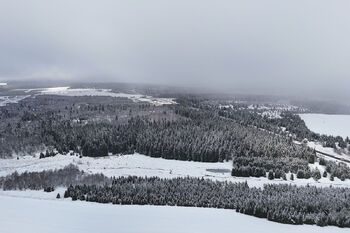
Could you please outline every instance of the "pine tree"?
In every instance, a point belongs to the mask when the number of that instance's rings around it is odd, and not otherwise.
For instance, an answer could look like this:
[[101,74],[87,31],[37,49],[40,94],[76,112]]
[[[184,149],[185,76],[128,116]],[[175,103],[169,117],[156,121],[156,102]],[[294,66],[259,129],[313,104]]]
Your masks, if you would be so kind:
[[286,174],[283,172],[282,178],[284,179],[282,180],[287,180]]
[[294,175],[293,172],[290,176],[290,180],[294,180]]
[[326,178],[328,174],[327,175],[327,171],[324,171],[323,173],[323,177],[325,177]]
[[314,179],[315,180],[319,180],[321,178],[321,174],[319,170],[317,168],[313,171],[312,176]]
[[297,177],[298,179],[302,179],[305,178],[305,175],[303,170],[298,170],[297,173]]
[[308,161],[310,164],[314,164],[315,162],[315,156],[314,155],[310,155],[308,159]]

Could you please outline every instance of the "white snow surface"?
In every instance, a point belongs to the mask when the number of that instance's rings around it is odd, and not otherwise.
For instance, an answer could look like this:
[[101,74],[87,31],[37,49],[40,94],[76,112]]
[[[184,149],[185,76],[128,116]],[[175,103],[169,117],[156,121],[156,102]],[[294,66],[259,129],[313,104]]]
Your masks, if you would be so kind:
[[[208,233],[217,232],[224,233],[228,232],[253,233],[290,233],[294,232],[303,233],[319,232],[332,233],[338,233],[347,232],[350,230],[336,227],[322,227],[306,225],[290,225],[277,223],[266,220],[237,213],[233,210],[201,208],[187,207],[151,206],[129,206],[106,204],[93,203],[78,201],[74,202],[68,199],[55,199],[51,197],[53,193],[47,194],[49,198],[43,198],[40,200],[22,197],[6,196],[0,193],[0,220],[1,232],[8,233],[63,233],[94,233],[98,232],[105,233],[159,233]],[[39,196],[44,196],[43,191],[33,191],[38,192]]]
[[[53,192],[44,192],[44,190],[21,190],[23,191],[17,190],[9,190],[5,191],[1,189],[0,190],[0,197],[10,197],[23,198],[27,198],[41,200],[56,200],[56,197],[59,192],[60,195],[62,199],[64,196],[64,192],[68,189],[64,187],[58,187],[60,188],[56,188]],[[68,199],[66,200],[70,200],[72,199]]]
[[[173,104],[177,104],[173,98],[162,98],[154,97],[146,95],[136,94],[118,93],[114,92],[110,89],[106,89],[84,88],[72,88],[68,87],[54,87],[46,88],[24,89],[15,89],[15,91],[23,91],[26,93],[31,94],[32,92],[37,93],[34,95],[48,95],[71,96],[71,97],[78,96],[99,96],[121,98],[126,98],[130,99],[135,102],[146,102],[152,104],[156,106]],[[27,96],[22,96],[23,98],[13,103],[15,103],[30,96],[31,95],[25,95]],[[2,102],[0,95],[0,107]],[[4,97],[11,98],[6,96]]]
[[338,115],[318,114],[299,114],[299,115],[305,122],[308,128],[313,131],[317,133],[336,136],[342,136],[343,138],[350,137],[350,115]]
[[6,106],[8,104],[17,103],[22,100],[29,97],[29,95],[26,95],[22,96],[0,96],[0,107],[2,106]]
[[91,174],[101,173],[109,177],[128,176],[150,177],[155,176],[163,178],[189,177],[205,178],[219,181],[242,182],[246,181],[250,187],[263,187],[264,184],[293,184],[301,186],[312,185],[319,187],[328,187],[331,185],[334,187],[350,187],[350,180],[340,181],[337,177],[333,182],[326,178],[322,178],[316,182],[313,178],[307,179],[297,179],[294,173],[295,181],[290,180],[290,174],[287,174],[287,181],[281,179],[269,180],[264,177],[257,178],[253,177],[231,177],[232,162],[215,163],[211,163],[187,161],[170,160],[159,158],[154,158],[136,153],[131,155],[112,156],[96,158],[87,157],[79,158],[75,156],[65,155],[59,155],[42,159],[37,157],[27,156],[10,159],[0,159],[0,176],[6,176],[16,171],[20,173],[27,171],[39,171],[62,168],[70,164],[76,164],[79,169]]
[[110,89],[105,89],[85,88],[81,88],[59,87],[53,87],[51,88],[35,89],[25,90],[28,92],[35,91],[39,91],[40,94],[45,95],[50,95],[73,96],[95,96],[116,97],[126,98],[130,99],[135,102],[147,102],[153,104],[157,106],[171,104],[176,104],[173,98],[159,98],[138,94],[115,93]]

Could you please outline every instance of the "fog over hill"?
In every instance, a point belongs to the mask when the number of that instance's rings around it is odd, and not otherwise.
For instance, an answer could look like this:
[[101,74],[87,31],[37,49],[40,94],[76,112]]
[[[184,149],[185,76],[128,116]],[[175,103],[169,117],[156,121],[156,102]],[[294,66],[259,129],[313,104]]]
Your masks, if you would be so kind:
[[67,0],[55,1],[34,0],[30,1],[12,0],[5,0],[0,2],[0,82],[9,82],[15,80],[37,80],[135,82],[207,88],[223,92],[234,92],[254,94],[282,94],[332,99],[345,102],[349,99],[350,69],[347,63],[350,59],[350,30],[349,1],[343,0],[332,2],[324,0],[296,1],[260,0],[236,1],[213,1],[191,0],[168,1],[154,0],[143,2],[117,1],[85,1],[79,0],[72,2]]

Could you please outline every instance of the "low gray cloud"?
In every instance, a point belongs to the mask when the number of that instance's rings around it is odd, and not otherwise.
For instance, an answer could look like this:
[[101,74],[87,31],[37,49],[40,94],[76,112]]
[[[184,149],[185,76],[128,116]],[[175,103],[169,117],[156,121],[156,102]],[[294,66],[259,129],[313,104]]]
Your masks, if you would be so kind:
[[172,85],[203,87],[226,91],[236,91],[253,93],[303,95],[328,97],[349,98],[348,91],[350,84],[350,13],[350,2],[346,0],[331,1],[323,0],[297,0],[291,1],[269,0],[222,1],[188,0],[113,1],[65,0],[1,0],[0,5],[0,81],[16,79],[87,80],[114,81],[156,83]]

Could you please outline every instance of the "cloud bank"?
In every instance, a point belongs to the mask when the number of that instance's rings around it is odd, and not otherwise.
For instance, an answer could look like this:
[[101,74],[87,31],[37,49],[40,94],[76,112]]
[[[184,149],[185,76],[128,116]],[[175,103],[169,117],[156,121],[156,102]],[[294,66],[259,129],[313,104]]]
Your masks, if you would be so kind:
[[70,1],[66,0],[2,0],[0,6],[0,81],[17,79],[111,81],[154,83],[211,88],[224,91],[236,91],[253,93],[303,95],[344,98],[349,98],[350,74],[350,13],[350,2],[346,0],[331,1],[321,0],[298,0],[288,1],[272,0],[218,1],[196,0],[165,0],[133,1],[103,0],[99,1],[81,0]]

